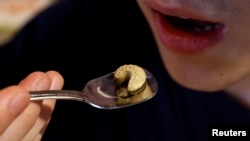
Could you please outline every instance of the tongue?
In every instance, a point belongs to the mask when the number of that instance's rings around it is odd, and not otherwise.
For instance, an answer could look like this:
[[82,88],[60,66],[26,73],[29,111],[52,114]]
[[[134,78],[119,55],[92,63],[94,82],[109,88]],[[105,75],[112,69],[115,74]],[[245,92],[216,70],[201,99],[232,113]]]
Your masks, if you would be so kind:
[[221,24],[217,23],[209,22],[205,21],[201,21],[192,19],[184,19],[176,17],[170,16],[165,16],[165,18],[172,26],[181,30],[188,31],[186,32],[191,32],[202,33],[211,31],[220,27]]

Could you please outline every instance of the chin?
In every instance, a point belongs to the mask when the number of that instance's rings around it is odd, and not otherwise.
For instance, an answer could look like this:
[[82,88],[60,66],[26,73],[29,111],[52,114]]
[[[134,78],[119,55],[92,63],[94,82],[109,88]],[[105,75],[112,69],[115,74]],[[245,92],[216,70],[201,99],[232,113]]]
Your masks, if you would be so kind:
[[185,88],[197,91],[211,92],[222,91],[226,91],[236,86],[245,86],[248,88],[249,81],[250,81],[249,77],[249,73],[246,72],[248,71],[236,71],[236,70],[232,72],[232,71],[215,71],[207,72],[203,70],[192,70],[188,71],[188,69],[182,69],[176,70],[176,68],[171,68],[165,63],[166,68],[169,74],[174,81],[178,84]]
[[222,85],[224,84],[212,83],[214,82],[209,83],[209,81],[203,80],[206,81],[205,83],[200,81],[203,81],[201,80],[200,79],[195,81],[196,80],[189,81],[181,79],[182,80],[176,79],[174,79],[174,81],[183,87],[187,88],[188,89],[198,91],[209,92],[213,92],[220,91],[224,90],[227,86],[226,84]]

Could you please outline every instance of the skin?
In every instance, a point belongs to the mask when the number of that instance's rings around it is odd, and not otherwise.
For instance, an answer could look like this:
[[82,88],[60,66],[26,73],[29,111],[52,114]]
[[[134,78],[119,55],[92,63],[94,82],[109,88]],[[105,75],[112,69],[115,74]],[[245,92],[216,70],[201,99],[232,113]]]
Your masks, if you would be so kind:
[[[241,102],[250,108],[250,89],[249,87],[250,79],[249,75],[250,71],[250,27],[249,29],[250,21],[249,15],[250,13],[250,2],[247,0],[137,0],[138,3],[148,22],[153,33],[166,69],[174,80],[185,87],[196,90],[205,91],[213,91],[224,90]],[[0,140],[7,140],[11,141],[18,140],[40,140],[45,129],[48,123],[55,104],[55,100],[46,100],[38,102],[30,102],[28,90],[62,89],[63,79],[61,75],[54,71],[50,71],[45,73],[41,72],[35,72],[31,74],[17,85],[8,87],[0,91]],[[222,40],[212,46],[214,47],[199,54],[191,55],[178,53],[168,50],[158,37],[155,23],[153,19],[152,10],[145,2],[157,1],[166,6],[174,4],[177,8],[181,6],[198,14],[198,18],[204,19],[215,22],[223,23],[227,29]]]
[[[250,80],[249,74],[250,72],[250,30],[249,26],[250,22],[250,18],[246,18],[250,13],[250,8],[249,10],[250,2],[247,0],[137,0],[137,1],[151,28],[153,33],[166,69],[174,80],[185,87],[196,90],[205,91],[215,91],[224,90],[228,92],[228,94],[232,95],[236,98],[250,107],[250,94],[250,86],[249,88]],[[208,21],[223,23],[226,27],[223,39],[204,52],[195,55],[178,53],[167,49],[158,36],[152,10],[148,4],[146,4],[152,1],[160,2],[161,5],[166,6],[172,5],[172,6],[185,8],[197,14],[197,18],[201,20],[205,19]]]
[[46,100],[35,102],[29,101],[29,95],[28,91],[37,90],[57,89],[61,89],[63,85],[64,81],[62,77],[58,72],[54,71],[49,71],[45,73],[43,72],[34,72],[32,73],[24,79],[17,85],[10,86],[1,90],[0,93],[0,140],[17,141],[23,140],[21,141],[41,140],[43,134],[48,124],[56,102],[55,100]]

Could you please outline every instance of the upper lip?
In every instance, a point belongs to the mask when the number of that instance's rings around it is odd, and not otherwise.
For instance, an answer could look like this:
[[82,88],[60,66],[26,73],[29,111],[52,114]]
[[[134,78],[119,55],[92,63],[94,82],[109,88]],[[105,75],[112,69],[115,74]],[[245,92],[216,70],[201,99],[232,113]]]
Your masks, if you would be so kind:
[[214,18],[214,17],[207,15],[203,14],[200,10],[199,12],[192,8],[185,6],[184,6],[180,4],[171,4],[175,2],[173,2],[166,4],[164,4],[164,2],[153,0],[145,0],[146,5],[148,6],[155,11],[157,11],[161,13],[161,14],[178,17],[183,18],[189,18],[201,21],[206,21],[219,23],[219,20],[215,19]]

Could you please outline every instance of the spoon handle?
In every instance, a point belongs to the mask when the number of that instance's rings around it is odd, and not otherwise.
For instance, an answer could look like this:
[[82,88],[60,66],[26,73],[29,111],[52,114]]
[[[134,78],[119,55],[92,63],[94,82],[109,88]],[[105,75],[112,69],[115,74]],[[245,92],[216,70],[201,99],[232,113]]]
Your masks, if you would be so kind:
[[30,100],[34,101],[36,100],[53,99],[57,99],[70,100],[87,101],[87,99],[84,94],[84,93],[80,91],[68,90],[45,90],[41,91],[30,91]]

